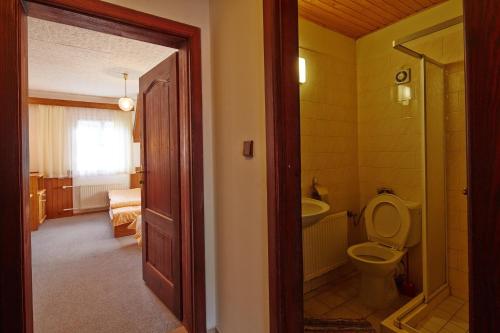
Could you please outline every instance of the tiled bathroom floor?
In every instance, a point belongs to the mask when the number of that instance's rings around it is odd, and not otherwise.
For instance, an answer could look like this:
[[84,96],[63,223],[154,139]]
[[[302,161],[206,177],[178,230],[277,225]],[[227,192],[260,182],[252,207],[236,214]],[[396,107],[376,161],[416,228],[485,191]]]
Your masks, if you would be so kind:
[[449,296],[438,305],[433,312],[417,325],[417,331],[424,333],[465,333],[469,332],[469,322],[468,313],[469,309],[468,302],[453,296]]
[[378,332],[380,331],[380,322],[411,299],[405,296],[401,296],[392,304],[387,309],[375,310],[368,307],[363,304],[358,295],[360,279],[359,275],[355,275],[344,281],[325,285],[304,295],[304,313],[307,318],[330,319],[336,318],[353,319],[366,318]]

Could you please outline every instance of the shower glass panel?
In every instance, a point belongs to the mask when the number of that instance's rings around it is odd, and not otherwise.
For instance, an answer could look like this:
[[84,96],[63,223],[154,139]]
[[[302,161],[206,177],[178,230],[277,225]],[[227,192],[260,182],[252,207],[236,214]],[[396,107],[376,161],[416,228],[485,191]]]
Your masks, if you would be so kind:
[[428,61],[425,57],[421,59],[424,74],[424,98],[425,102],[424,121],[424,130],[425,150],[424,154],[425,196],[425,247],[426,253],[424,263],[424,272],[424,295],[427,300],[447,283],[447,245],[446,178],[445,110],[444,99],[444,67]]
[[422,211],[423,227],[422,231],[423,259],[423,294],[425,302],[430,302],[437,295],[449,294],[464,300],[468,299],[467,282],[467,271],[466,218],[466,176],[464,70],[463,27],[461,16],[394,41],[394,48],[409,56],[420,60],[420,90],[415,96],[424,100],[420,106],[422,125],[423,189],[422,193],[423,207]]

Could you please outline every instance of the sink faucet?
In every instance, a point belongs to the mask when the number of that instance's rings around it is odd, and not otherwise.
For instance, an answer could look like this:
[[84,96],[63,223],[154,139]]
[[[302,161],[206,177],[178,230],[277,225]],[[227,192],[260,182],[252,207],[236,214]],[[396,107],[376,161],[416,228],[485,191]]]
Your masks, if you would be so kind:
[[317,187],[319,184],[317,177],[313,177],[312,182],[312,197],[313,199],[322,200],[322,198],[318,190],[318,187]]

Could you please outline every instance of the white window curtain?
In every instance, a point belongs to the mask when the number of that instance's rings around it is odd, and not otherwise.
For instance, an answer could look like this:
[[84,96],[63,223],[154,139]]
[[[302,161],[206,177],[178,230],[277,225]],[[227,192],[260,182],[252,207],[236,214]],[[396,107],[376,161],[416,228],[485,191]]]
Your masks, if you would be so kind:
[[77,178],[108,176],[131,173],[132,169],[132,119],[130,113],[108,110],[37,105],[30,105],[30,128],[29,132],[30,146],[30,170],[40,172],[49,177],[57,178],[70,176]]

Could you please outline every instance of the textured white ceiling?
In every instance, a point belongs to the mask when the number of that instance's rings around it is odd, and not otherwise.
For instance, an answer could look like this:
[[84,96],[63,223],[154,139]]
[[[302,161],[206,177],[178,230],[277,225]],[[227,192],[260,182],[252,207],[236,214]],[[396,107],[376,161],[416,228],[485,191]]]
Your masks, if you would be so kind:
[[35,90],[96,96],[115,97],[121,97],[124,93],[124,83],[121,73],[129,72],[129,79],[127,85],[129,97],[135,97],[139,91],[138,78],[173,53],[175,49],[66,25],[37,19],[29,17],[28,21],[29,71],[29,90]]

